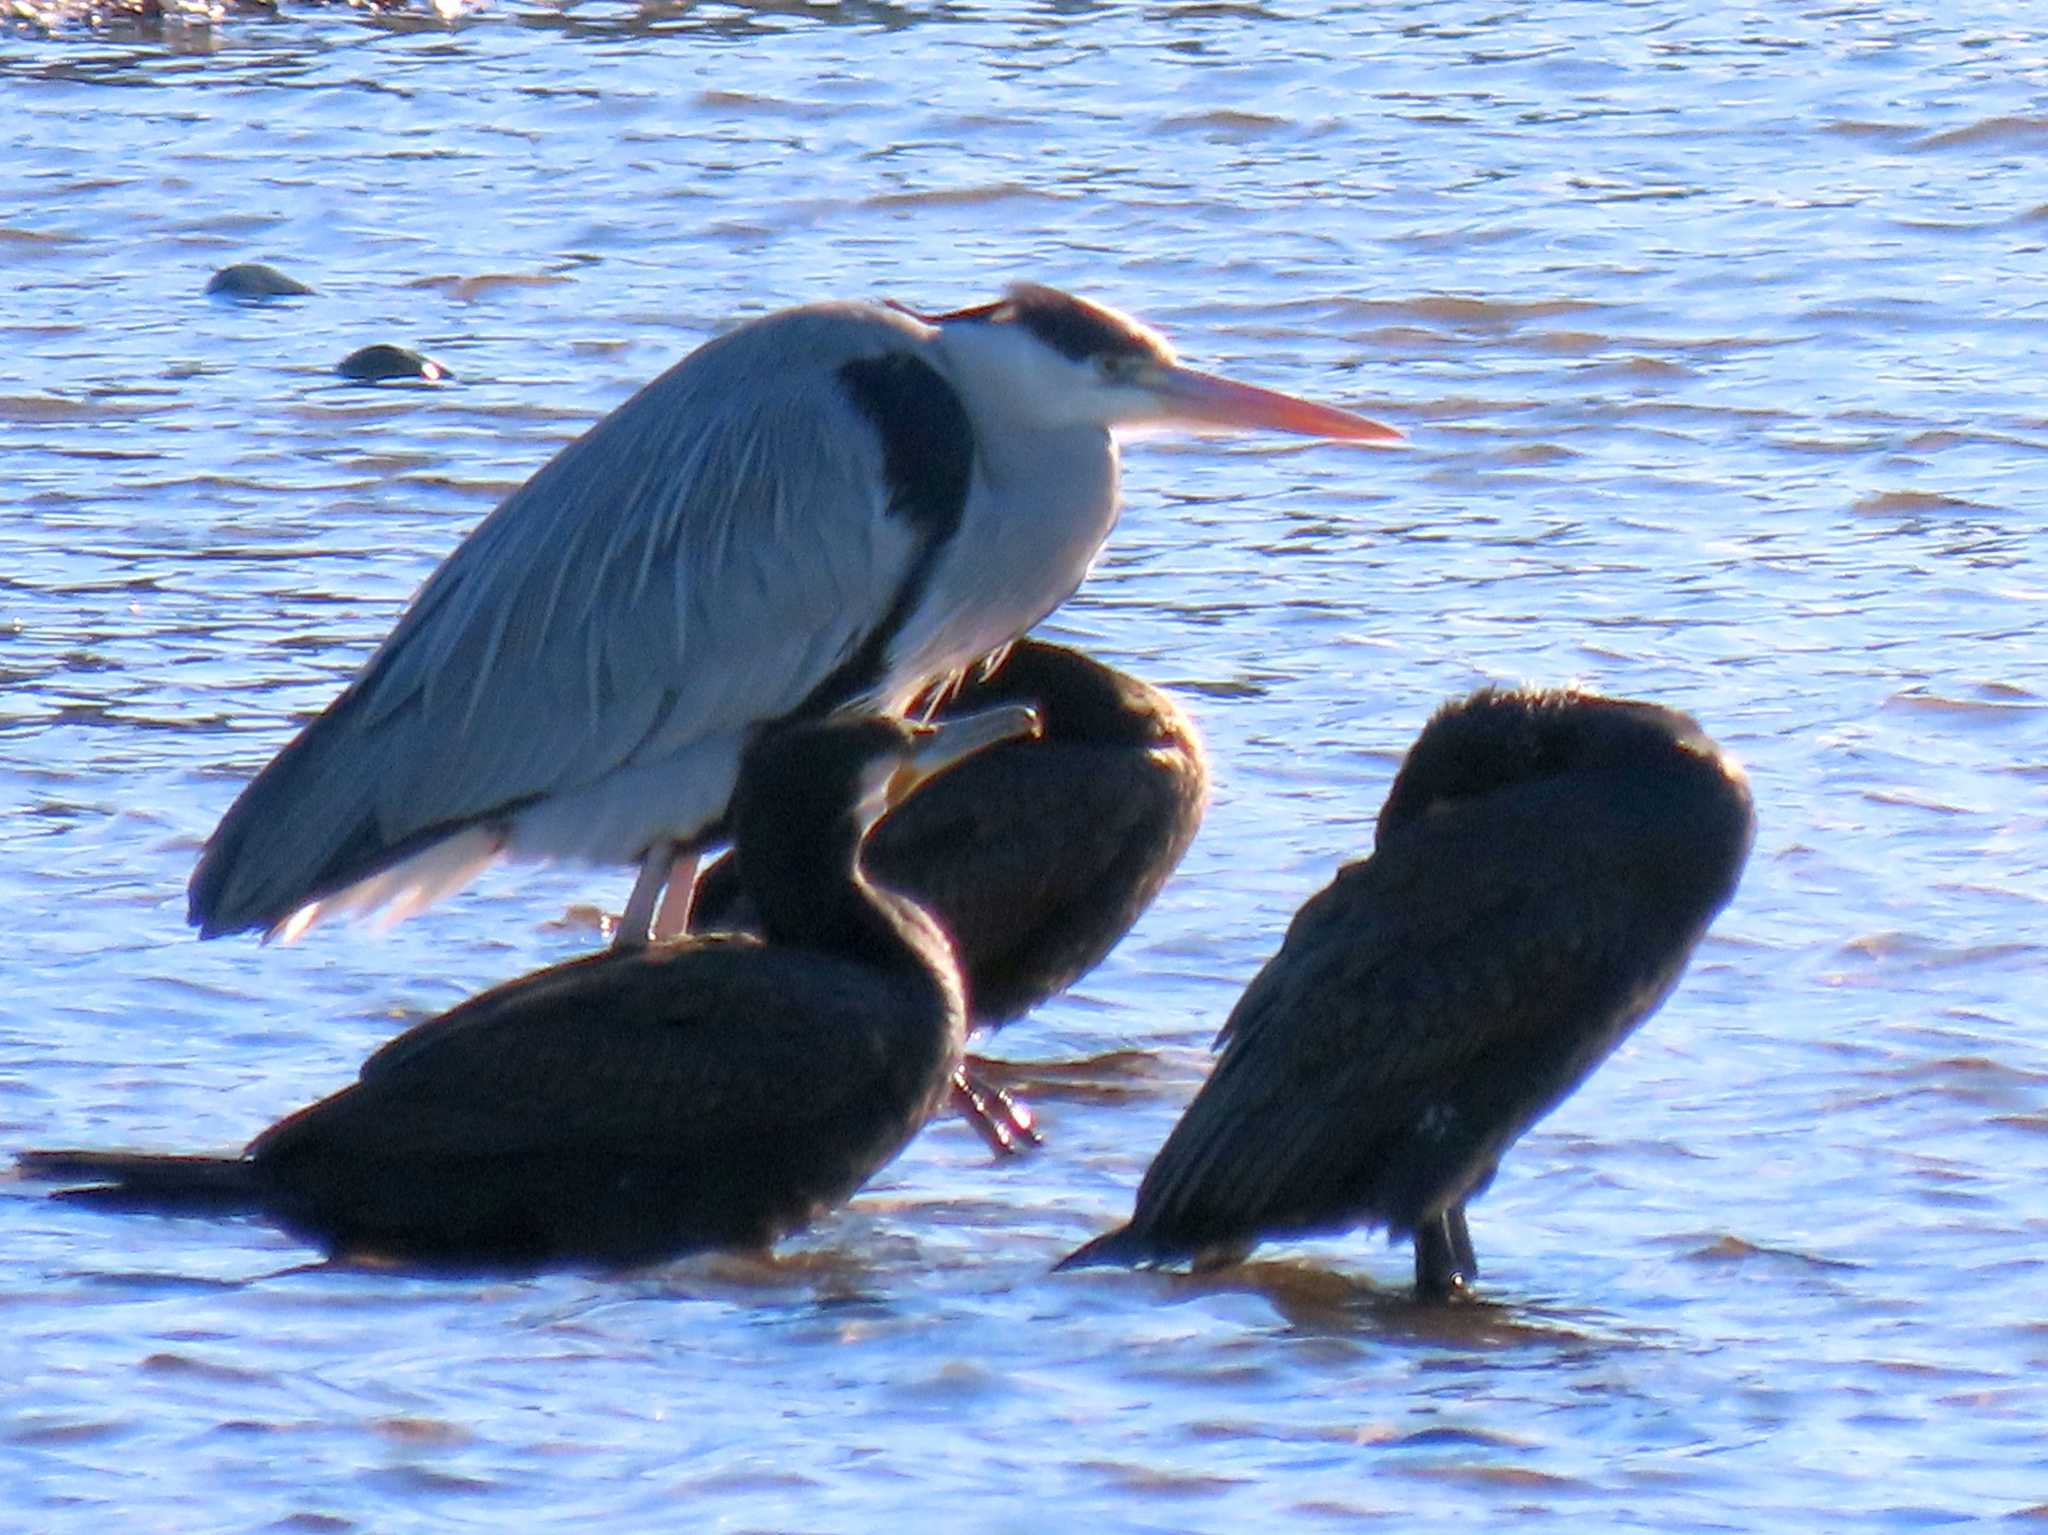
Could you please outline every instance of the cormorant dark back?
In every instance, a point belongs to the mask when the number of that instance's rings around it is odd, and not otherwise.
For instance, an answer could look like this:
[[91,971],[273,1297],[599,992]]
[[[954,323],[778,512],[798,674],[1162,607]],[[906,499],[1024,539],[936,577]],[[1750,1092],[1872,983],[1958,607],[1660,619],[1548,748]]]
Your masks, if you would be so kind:
[[[1030,704],[1043,718],[1043,735],[983,751],[899,804],[876,826],[863,859],[873,878],[912,897],[945,926],[957,945],[972,1017],[981,1026],[1001,1025],[1071,985],[1103,959],[1155,898],[1193,840],[1206,805],[1207,767],[1196,729],[1172,699],[1138,679],[1061,645],[1024,639],[990,675],[969,677],[939,711],[942,719],[1009,702]],[[701,930],[753,930],[759,922],[729,860],[720,860],[699,880],[692,922]]]
[[884,718],[826,721],[765,732],[747,752],[733,814],[743,876],[767,937],[709,937],[585,957],[501,986],[405,1033],[368,1058],[356,1084],[279,1122],[233,1159],[53,1150],[23,1155],[25,1173],[77,1182],[69,1197],[112,1208],[257,1212],[334,1255],[451,1269],[638,1264],[708,1247],[763,1247],[847,1197],[894,1156],[946,1097],[965,1037],[964,999],[949,940],[913,902],[862,877],[857,849],[885,800],[966,753],[1037,727],[1028,709],[1004,708],[923,728]]
[[1253,981],[1221,1031],[1219,1061],[1144,1177],[1130,1222],[1081,1248],[1061,1265],[1232,1262],[1263,1239],[1373,1225],[1414,1239],[1418,1293],[1436,1298],[1466,1291],[1477,1275],[1464,1207],[1488,1186],[1507,1147],[1567,1096],[1671,992],[1710,920],[1733,895],[1754,834],[1747,778],[1689,716],[1652,704],[1609,699],[1570,689],[1487,689],[1438,711],[1407,756],[1380,815],[1372,856],[1346,867],[1298,912],[1279,951]]

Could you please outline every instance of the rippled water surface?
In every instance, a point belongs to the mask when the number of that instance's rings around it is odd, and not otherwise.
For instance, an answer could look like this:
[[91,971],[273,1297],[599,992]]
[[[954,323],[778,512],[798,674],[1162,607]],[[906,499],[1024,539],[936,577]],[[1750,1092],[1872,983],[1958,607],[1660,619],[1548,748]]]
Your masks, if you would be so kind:
[[[1212,816],[1175,884],[1099,973],[1002,1037],[1055,1143],[1038,1159],[994,1168],[964,1127],[938,1124],[847,1211],[764,1263],[700,1259],[639,1275],[456,1283],[319,1270],[265,1227],[91,1215],[0,1184],[0,1527],[43,1530],[606,1528],[1202,1528],[1913,1529],[1971,1519],[2048,1520],[2048,1056],[2040,1004],[2048,923],[2048,402],[2048,54],[2037,6],[1478,5],[487,5],[453,22],[291,10],[203,27],[0,36],[0,1151],[47,1143],[224,1148],[324,1091],[406,1021],[593,942],[571,907],[623,899],[624,876],[510,873],[389,934],[325,930],[294,949],[190,937],[182,891],[196,848],[241,783],[359,664],[427,569],[557,446],[701,339],[747,315],[833,293],[959,306],[1026,275],[1111,299],[1163,327],[1193,363],[1370,409],[1410,431],[1401,455],[1257,439],[1144,441],[1127,455],[1125,519],[1095,576],[1050,628],[1174,690],[1204,726],[1218,775]],[[1288,1248],[1215,1278],[1046,1274],[1053,1258],[1113,1219],[1204,1069],[1209,1037],[1302,898],[1363,849],[1397,755],[1443,696],[1514,678],[1580,681],[1689,708],[1750,766],[1762,827],[1745,883],[1667,1009],[1513,1155],[1474,1215],[1487,1304],[1438,1314],[1404,1300],[1408,1259],[1367,1237]],[[438,391],[347,387],[333,365],[379,340],[423,348],[460,379]],[[311,282],[315,297],[243,309],[201,295],[214,268],[253,258]]]

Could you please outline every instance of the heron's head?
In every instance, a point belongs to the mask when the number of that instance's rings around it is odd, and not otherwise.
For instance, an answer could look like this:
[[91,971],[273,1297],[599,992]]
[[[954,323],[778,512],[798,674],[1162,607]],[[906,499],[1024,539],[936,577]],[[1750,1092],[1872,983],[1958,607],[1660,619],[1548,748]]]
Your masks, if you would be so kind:
[[1397,429],[1352,413],[1184,368],[1163,338],[1138,321],[1104,306],[1037,284],[1017,284],[999,301],[942,315],[917,317],[936,327],[947,374],[984,419],[1011,417],[1038,427],[1163,425],[1230,430],[1266,429],[1311,436],[1382,444],[1401,440]]

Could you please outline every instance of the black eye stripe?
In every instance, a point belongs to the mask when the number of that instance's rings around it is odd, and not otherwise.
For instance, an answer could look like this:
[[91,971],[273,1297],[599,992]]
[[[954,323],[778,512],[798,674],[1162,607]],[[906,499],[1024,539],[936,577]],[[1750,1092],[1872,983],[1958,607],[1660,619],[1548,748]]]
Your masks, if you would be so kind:
[[1013,296],[1009,304],[1014,321],[1043,343],[1076,362],[1098,356],[1131,361],[1157,358],[1157,346],[1112,314],[1052,290],[1039,289]]
[[1157,337],[1114,311],[1054,289],[1032,284],[1019,284],[1004,299],[935,317],[931,323],[966,322],[1018,325],[1048,347],[1072,360],[1111,359],[1132,363],[1170,363],[1173,357]]

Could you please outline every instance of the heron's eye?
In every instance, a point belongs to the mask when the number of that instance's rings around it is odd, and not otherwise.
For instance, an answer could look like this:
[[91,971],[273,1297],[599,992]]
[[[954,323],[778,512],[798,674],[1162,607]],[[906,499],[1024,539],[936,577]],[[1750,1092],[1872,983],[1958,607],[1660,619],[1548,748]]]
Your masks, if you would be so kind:
[[1100,355],[1095,359],[1098,375],[1106,384],[1127,384],[1136,380],[1141,360],[1124,354],[1109,353]]

